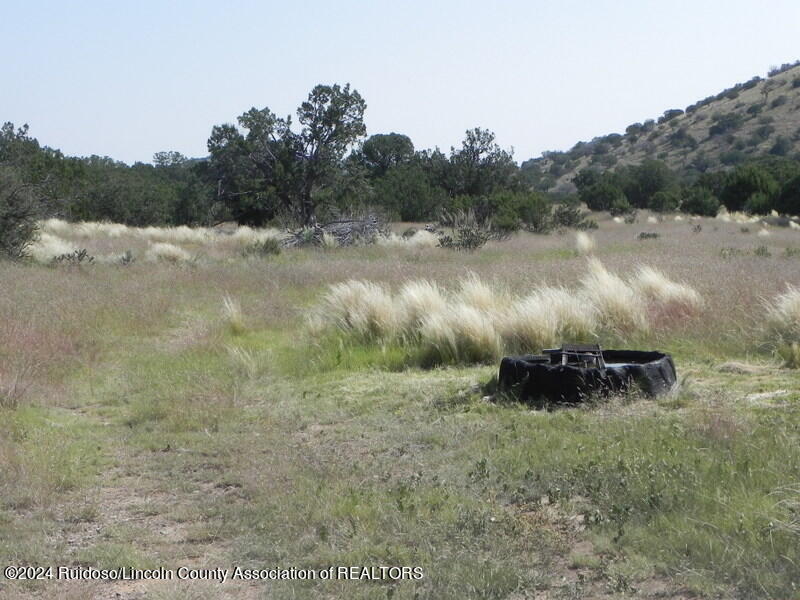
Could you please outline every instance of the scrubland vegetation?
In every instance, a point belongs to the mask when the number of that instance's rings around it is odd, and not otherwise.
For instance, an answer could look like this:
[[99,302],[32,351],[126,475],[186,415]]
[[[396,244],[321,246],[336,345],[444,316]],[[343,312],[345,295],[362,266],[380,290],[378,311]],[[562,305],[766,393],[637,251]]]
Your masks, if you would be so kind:
[[[113,224],[44,222],[28,261],[0,261],[0,553],[5,563],[111,566],[326,566],[331,564],[420,565],[426,577],[418,582],[240,582],[2,583],[4,597],[153,596],[175,598],[364,598],[795,597],[799,570],[797,510],[800,474],[797,349],[800,338],[800,238],[797,230],[730,213],[716,218],[678,218],[639,213],[631,224],[598,214],[599,228],[590,232],[539,235],[523,232],[468,253],[439,248],[421,230],[405,239],[398,232],[371,246],[247,251],[284,235],[272,229],[136,228]],[[682,386],[665,398],[624,397],[542,412],[492,394],[499,356],[576,340],[672,352]],[[52,258],[85,250],[94,260]]]
[[[206,159],[159,152],[151,165],[64,156],[7,122],[0,130],[0,552],[3,564],[162,567],[322,568],[333,565],[420,566],[422,581],[135,582],[0,582],[0,597],[129,598],[800,598],[800,232],[800,156],[794,152],[797,81],[791,64],[654,121],[519,166],[488,129],[469,129],[460,147],[420,151],[401,133],[366,136],[363,98],[348,86],[316,86],[298,109],[296,123],[256,107],[211,130]],[[667,397],[590,398],[583,406],[535,410],[496,390],[498,359],[578,341],[672,353],[681,384]],[[370,215],[365,235],[337,236],[333,227],[357,214]]]

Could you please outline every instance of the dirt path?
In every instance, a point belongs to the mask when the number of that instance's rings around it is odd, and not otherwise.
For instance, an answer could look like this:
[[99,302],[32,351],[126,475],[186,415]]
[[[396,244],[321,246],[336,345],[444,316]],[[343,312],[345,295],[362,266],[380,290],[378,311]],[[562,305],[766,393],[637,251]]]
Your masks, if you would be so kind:
[[110,466],[101,475],[97,485],[76,491],[64,501],[50,509],[58,526],[49,539],[54,546],[64,548],[64,554],[57,564],[71,567],[86,566],[109,568],[123,565],[140,568],[172,570],[175,576],[171,581],[136,580],[108,581],[51,581],[31,589],[16,585],[0,591],[1,598],[50,598],[108,600],[136,600],[144,598],[261,598],[261,589],[255,584],[228,581],[224,583],[199,580],[178,580],[178,568],[199,569],[230,568],[230,543],[203,517],[202,507],[212,501],[240,502],[235,488],[218,484],[220,456],[204,456],[199,460],[187,449],[166,447],[159,451],[142,450],[129,443],[127,428],[107,422],[90,406],[72,410],[102,431],[105,442],[103,452],[110,460]]

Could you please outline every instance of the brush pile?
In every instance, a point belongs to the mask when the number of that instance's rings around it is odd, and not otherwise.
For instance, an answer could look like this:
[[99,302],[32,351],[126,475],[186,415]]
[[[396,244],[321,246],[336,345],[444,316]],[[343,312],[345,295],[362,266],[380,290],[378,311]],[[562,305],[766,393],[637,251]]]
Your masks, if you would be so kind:
[[333,246],[344,247],[373,244],[379,237],[384,238],[388,236],[388,226],[375,215],[371,214],[361,218],[343,218],[334,220],[324,224],[313,223],[309,226],[287,232],[287,236],[282,242],[284,247],[329,247]]

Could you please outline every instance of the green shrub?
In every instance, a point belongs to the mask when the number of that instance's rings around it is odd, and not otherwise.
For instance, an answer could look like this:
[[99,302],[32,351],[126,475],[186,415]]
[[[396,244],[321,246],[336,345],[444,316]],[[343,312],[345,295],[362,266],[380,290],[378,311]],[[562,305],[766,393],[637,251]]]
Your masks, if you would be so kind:
[[763,192],[756,192],[749,197],[744,206],[744,211],[749,214],[754,215],[764,215],[769,214],[773,207],[772,198]]
[[713,124],[709,130],[709,135],[712,136],[735,130],[739,128],[744,120],[740,113],[728,113],[716,115],[712,118]]
[[28,247],[35,239],[37,231],[36,219],[38,213],[36,200],[30,187],[23,184],[11,169],[0,169],[0,256],[16,259],[25,256]]
[[771,103],[771,108],[776,108],[785,104],[788,102],[788,97],[785,95],[781,95],[774,99]]
[[736,149],[720,152],[720,162],[725,165],[732,166],[741,163],[745,157],[744,153]]
[[727,176],[719,198],[729,211],[743,210],[745,204],[753,194],[759,192],[763,193],[771,199],[775,196],[778,186],[775,180],[766,169],[756,165],[745,165],[736,168],[732,173]]
[[552,215],[552,223],[555,228],[572,228],[584,230],[587,229],[596,229],[598,226],[596,221],[587,218],[577,205],[573,205],[565,203],[555,205]]
[[774,144],[768,153],[779,156],[784,156],[788,154],[792,149],[793,145],[789,139],[784,136],[778,136]]
[[692,214],[704,216],[715,216],[719,209],[720,203],[710,190],[704,187],[690,188],[683,201],[681,207],[682,211]]
[[670,212],[676,210],[680,203],[680,196],[676,191],[668,190],[656,192],[651,198],[649,208],[656,212]]
[[765,124],[760,126],[755,130],[754,135],[757,138],[762,141],[767,140],[772,134],[775,130],[775,127],[769,124]]

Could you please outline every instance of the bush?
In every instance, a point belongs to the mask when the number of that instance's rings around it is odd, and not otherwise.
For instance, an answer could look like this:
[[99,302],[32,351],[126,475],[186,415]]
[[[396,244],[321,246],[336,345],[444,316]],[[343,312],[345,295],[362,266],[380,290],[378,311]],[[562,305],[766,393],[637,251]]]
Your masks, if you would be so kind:
[[36,202],[30,186],[23,185],[14,172],[9,169],[0,169],[0,256],[16,259],[25,256],[28,248],[36,238],[37,229],[36,220],[38,211]]
[[749,197],[744,206],[744,211],[749,214],[754,215],[765,215],[769,214],[773,207],[772,198],[763,192],[756,192]]
[[714,124],[710,127],[709,132],[710,136],[718,135],[729,131],[733,131],[737,129],[741,126],[743,119],[739,113],[725,113],[727,114],[715,115],[713,119]]
[[680,197],[678,193],[674,191],[658,191],[651,197],[649,208],[656,212],[670,212],[676,210],[680,203]]
[[710,190],[704,187],[694,187],[689,190],[681,206],[681,210],[691,214],[705,216],[715,216],[719,209],[720,203]]
[[586,218],[583,213],[577,205],[564,204],[557,204],[552,213],[552,223],[555,228],[572,228],[584,230],[587,229],[596,229],[598,226],[596,221]]
[[746,111],[747,113],[754,116],[760,114],[760,113],[763,109],[763,105],[760,103],[753,103]]
[[726,179],[719,198],[729,211],[740,211],[753,194],[761,192],[771,199],[775,196],[778,187],[775,180],[767,170],[755,165],[744,165],[736,168]]
[[784,136],[778,136],[774,144],[770,150],[769,153],[773,155],[780,156],[785,156],[792,150],[793,146],[790,140]]
[[741,163],[745,157],[744,153],[736,149],[725,151],[720,153],[720,162],[725,165],[732,166]]
[[755,138],[761,141],[767,140],[772,134],[775,130],[775,127],[769,124],[765,124],[760,126],[755,130],[754,135]]
[[480,220],[472,209],[465,211],[459,210],[451,212],[443,211],[439,219],[440,225],[452,228],[452,235],[440,230],[435,232],[439,239],[439,247],[471,252],[480,248],[496,235],[489,220]]
[[771,108],[776,108],[785,104],[788,102],[788,97],[785,95],[781,95],[774,99],[771,103]]
[[775,209],[784,214],[791,214],[793,215],[800,214],[800,174],[791,179],[783,185],[780,193],[775,201]]

